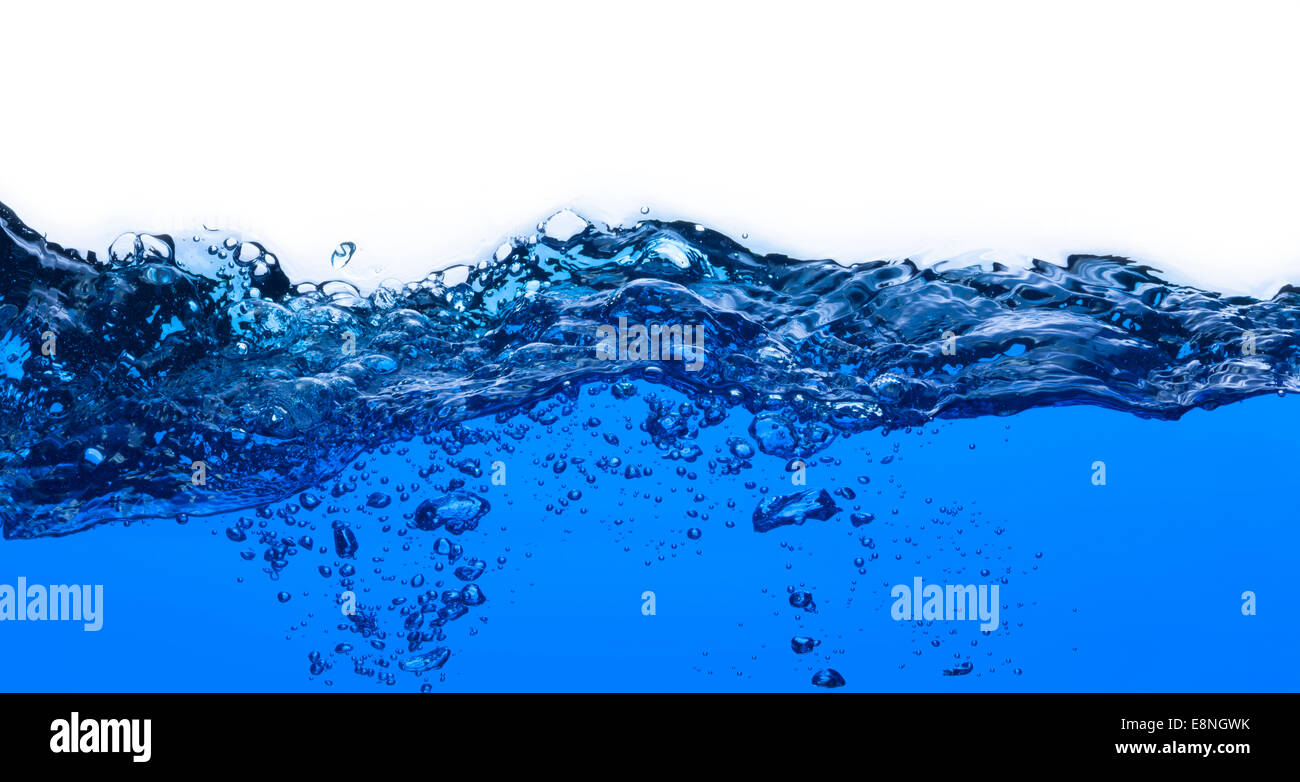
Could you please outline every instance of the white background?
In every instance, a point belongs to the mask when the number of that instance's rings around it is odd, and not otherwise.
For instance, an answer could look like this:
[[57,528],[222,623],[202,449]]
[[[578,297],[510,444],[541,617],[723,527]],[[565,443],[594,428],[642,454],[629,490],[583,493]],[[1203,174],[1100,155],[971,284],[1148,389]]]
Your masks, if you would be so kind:
[[762,249],[849,261],[909,255],[926,259],[986,248],[1007,259],[1094,250],[1132,255],[1163,269],[1173,279],[1226,291],[1271,295],[1282,281],[1300,282],[1297,5],[1293,3],[841,3],[551,2],[525,3],[25,3],[0,11],[0,61],[6,81],[0,123],[0,199],[54,242],[100,250],[124,230],[180,231],[205,223],[234,228],[270,244],[296,279],[334,276],[327,259],[339,240],[355,241],[360,249],[348,272],[361,282],[418,277],[438,266],[485,256],[502,240],[565,206],[603,222],[634,222],[644,204],[654,217],[704,222]]

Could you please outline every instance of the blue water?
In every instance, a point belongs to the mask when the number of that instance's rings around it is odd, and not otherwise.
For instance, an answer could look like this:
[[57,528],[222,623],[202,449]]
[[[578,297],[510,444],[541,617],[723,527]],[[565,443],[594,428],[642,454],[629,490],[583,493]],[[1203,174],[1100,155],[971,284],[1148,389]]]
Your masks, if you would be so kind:
[[[1068,267],[918,269],[906,263],[839,264],[754,255],[727,238],[690,225],[657,223],[519,238],[460,281],[440,276],[364,296],[344,283],[292,283],[265,248],[229,236],[123,237],[101,259],[51,245],[1,209],[0,359],[6,360],[0,404],[0,583],[104,584],[104,629],[86,633],[77,622],[0,622],[0,690],[815,690],[834,670],[851,690],[1295,690],[1298,597],[1289,580],[1299,541],[1288,484],[1297,463],[1295,401],[1300,295],[1289,287],[1270,300],[1228,298],[1164,281],[1157,272],[1115,258],[1075,257]],[[890,588],[917,577],[929,583],[1000,585],[1000,627],[984,634],[973,621],[895,621]],[[598,325],[627,321],[706,325],[702,355],[605,361],[595,355]],[[777,525],[756,510],[783,496],[814,512],[800,524]],[[191,481],[196,458],[211,468],[203,486]],[[792,606],[792,593],[807,592],[816,608]],[[355,594],[359,611],[343,614],[342,593]],[[1245,591],[1256,594],[1256,614],[1242,614]],[[800,655],[792,638],[816,644]]]

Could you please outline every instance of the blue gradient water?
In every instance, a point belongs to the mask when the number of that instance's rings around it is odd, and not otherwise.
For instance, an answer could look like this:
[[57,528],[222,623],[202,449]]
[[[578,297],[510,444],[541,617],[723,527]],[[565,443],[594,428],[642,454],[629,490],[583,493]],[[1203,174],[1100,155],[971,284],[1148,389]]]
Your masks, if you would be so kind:
[[[817,673],[834,669],[853,690],[1296,690],[1297,595],[1290,574],[1299,541],[1288,487],[1296,466],[1294,401],[1300,304],[1291,288],[1269,301],[1229,299],[1175,285],[1118,258],[1075,258],[1070,268],[918,270],[907,264],[840,265],[755,256],[724,237],[684,224],[658,224],[521,238],[458,283],[439,277],[365,297],[341,283],[293,286],[261,248],[219,235],[177,238],[128,235],[101,261],[48,244],[4,213],[0,357],[7,361],[0,404],[1,583],[104,584],[105,629],[89,634],[76,622],[0,622],[0,690],[813,690]],[[971,622],[895,622],[889,588],[920,576],[928,583],[1000,585],[1002,627],[985,635]],[[707,325],[705,363],[602,361],[595,355],[596,327],[618,320]],[[826,493],[834,514],[759,532],[754,511],[772,497]],[[484,513],[456,535],[445,526],[448,497]],[[193,459],[210,464],[206,485],[192,483]],[[354,592],[361,613],[345,617],[338,599]],[[811,593],[816,612],[790,604],[797,591]],[[1258,614],[1242,615],[1244,591],[1257,594]],[[58,335],[53,357],[40,351],[45,333]],[[813,651],[796,654],[792,638],[813,639]],[[1106,485],[1094,485],[1095,461],[1106,463]],[[806,484],[789,466],[806,462]]]

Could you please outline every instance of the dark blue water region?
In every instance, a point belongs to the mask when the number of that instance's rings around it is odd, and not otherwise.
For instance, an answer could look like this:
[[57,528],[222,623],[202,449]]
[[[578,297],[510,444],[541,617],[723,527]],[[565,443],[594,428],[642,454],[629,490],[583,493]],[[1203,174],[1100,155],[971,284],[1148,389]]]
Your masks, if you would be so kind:
[[[1300,537],[1291,490],[1299,425],[1292,399],[1267,395],[1168,422],[1087,406],[1047,408],[840,437],[809,461],[806,487],[792,487],[786,459],[758,452],[731,475],[718,466],[746,433],[722,426],[699,431],[697,460],[667,458],[640,430],[649,394],[672,395],[661,386],[639,382],[635,397],[581,393],[557,422],[530,430],[504,457],[496,440],[468,444],[454,458],[419,438],[353,459],[336,482],[347,490],[334,498],[330,483],[310,490],[323,499],[311,512],[294,499],[254,512],[97,526],[77,535],[0,541],[0,583],[104,584],[106,613],[101,632],[59,622],[0,623],[0,690],[333,690],[817,691],[833,670],[845,682],[840,691],[1175,691],[1296,690],[1300,602],[1293,569]],[[890,588],[919,576],[932,583],[1000,584],[1001,626],[986,635],[968,621],[907,622],[892,619]],[[421,501],[444,496],[455,475],[490,508],[460,535],[412,526]],[[753,511],[770,496],[824,489],[839,510],[828,517],[756,531]],[[365,623],[343,617],[337,601],[346,584],[360,597]],[[435,637],[411,652],[406,629],[412,613],[422,613],[422,629]],[[443,596],[470,583],[482,600],[462,612]],[[353,558],[340,557],[332,533],[339,521],[356,537]],[[314,543],[287,555],[279,539],[304,535]],[[507,465],[504,486],[490,481],[493,459]],[[451,465],[479,458],[481,478]],[[1257,596],[1256,615],[1242,615],[1244,592]],[[485,431],[511,427],[490,418],[471,422]],[[1105,463],[1106,485],[1094,484],[1097,461]],[[654,615],[644,614],[646,592],[654,592]],[[628,478],[628,465],[650,473]]]

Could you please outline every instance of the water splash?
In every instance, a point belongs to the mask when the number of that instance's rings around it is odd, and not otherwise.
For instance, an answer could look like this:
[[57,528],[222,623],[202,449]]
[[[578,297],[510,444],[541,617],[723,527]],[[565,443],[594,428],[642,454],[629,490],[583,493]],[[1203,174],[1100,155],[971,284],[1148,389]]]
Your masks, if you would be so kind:
[[[208,230],[183,238],[126,233],[100,259],[49,243],[0,205],[0,518],[7,538],[69,534],[109,520],[218,513],[283,499],[323,482],[364,450],[398,438],[444,431],[479,416],[528,410],[550,395],[604,381],[617,397],[629,377],[687,393],[700,415],[682,417],[669,405],[651,408],[645,426],[657,447],[687,458],[698,430],[742,414],[760,451],[783,458],[809,458],[842,433],[916,425],[935,418],[1010,414],[1036,406],[1094,404],[1147,417],[1168,418],[1261,394],[1296,391],[1300,341],[1300,289],[1287,285],[1269,300],[1229,297],[1166,282],[1153,269],[1113,256],[1071,256],[1063,267],[1036,260],[1029,269],[976,266],[922,269],[905,260],[849,265],[753,253],[724,236],[692,224],[644,221],[628,228],[602,229],[566,212],[472,268],[460,267],[366,296],[346,281],[291,282],[266,247]],[[704,327],[707,338],[698,372],[682,361],[603,360],[597,353],[598,327],[625,322]],[[459,501],[430,511],[432,521],[474,513]]]
[[333,251],[330,262],[333,268],[341,270],[349,264],[356,250],[356,245],[352,242],[343,242]]

